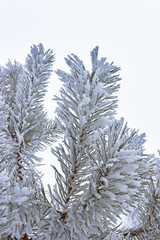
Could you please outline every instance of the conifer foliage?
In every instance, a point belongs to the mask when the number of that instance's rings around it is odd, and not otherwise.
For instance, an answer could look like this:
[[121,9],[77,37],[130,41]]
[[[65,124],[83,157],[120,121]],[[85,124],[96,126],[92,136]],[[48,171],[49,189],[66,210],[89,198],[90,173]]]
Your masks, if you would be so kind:
[[[43,98],[46,91],[47,82],[51,74],[54,56],[51,50],[45,52],[43,47],[40,43],[38,46],[33,46],[24,66],[15,61],[13,64],[9,61],[6,67],[1,67],[0,76],[0,161],[0,229],[1,239],[69,240],[117,240],[160,239],[160,203],[159,160],[153,155],[147,155],[144,151],[145,134],[139,134],[137,130],[129,128],[122,117],[118,121],[115,117],[117,102],[116,93],[120,87],[119,83],[121,79],[118,74],[119,68],[107,62],[105,58],[98,59],[98,46],[91,53],[92,72],[86,70],[82,61],[74,54],[65,59],[70,69],[70,74],[60,70],[56,72],[64,86],[60,89],[60,96],[55,96],[58,106],[56,110],[57,116],[54,122],[48,120],[43,108]],[[35,168],[39,160],[35,155],[35,153],[54,141],[58,137],[61,132],[61,139],[57,147],[52,147],[52,152],[62,168],[58,170],[53,162],[56,182],[53,188],[49,185],[50,198],[46,197],[39,172]],[[129,228],[125,223],[118,225],[124,215],[132,216],[136,212],[136,223]]]
[[0,68],[0,139],[0,213],[0,239],[13,239],[11,238],[20,239],[24,235],[30,234],[36,226],[45,205],[45,199],[43,195],[41,180],[40,175],[35,168],[40,160],[34,155],[37,151],[41,150],[55,139],[56,133],[56,127],[54,123],[48,120],[42,104],[43,97],[46,91],[47,82],[52,71],[52,65],[54,60],[54,56],[51,50],[44,52],[43,46],[41,45],[31,47],[31,54],[26,58],[26,62],[24,66],[15,61],[14,63],[8,62],[5,67]]

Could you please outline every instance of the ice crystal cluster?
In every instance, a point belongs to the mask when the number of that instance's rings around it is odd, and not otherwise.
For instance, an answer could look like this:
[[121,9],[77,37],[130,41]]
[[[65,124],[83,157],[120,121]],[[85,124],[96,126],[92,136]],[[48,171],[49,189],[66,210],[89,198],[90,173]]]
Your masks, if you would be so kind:
[[[43,108],[43,98],[46,92],[47,83],[51,75],[54,56],[50,49],[45,52],[43,46],[39,45],[31,47],[31,53],[27,56],[25,66],[16,62],[12,64],[9,60],[5,67],[0,67],[0,195],[0,234],[2,240],[12,239],[19,240],[25,239],[52,240],[113,240],[160,239],[160,202],[159,159],[152,155],[144,153],[145,134],[140,134],[137,130],[129,128],[125,120],[116,118],[117,98],[116,94],[120,87],[119,68],[112,63],[108,63],[105,58],[98,59],[98,47],[95,47],[91,53],[92,70],[88,71],[81,60],[73,54],[65,59],[70,69],[70,74],[61,70],[55,71],[62,83],[60,95],[53,98],[58,104],[56,111],[56,116],[55,120],[49,120]],[[53,187],[49,185],[50,198],[47,198],[42,184],[41,175],[36,168],[40,161],[36,156],[36,152],[42,150],[58,138],[59,142],[57,146],[52,145],[53,161],[53,166],[56,182]],[[125,214],[131,222],[130,226],[123,221]],[[55,157],[58,161],[62,170],[56,168]]]

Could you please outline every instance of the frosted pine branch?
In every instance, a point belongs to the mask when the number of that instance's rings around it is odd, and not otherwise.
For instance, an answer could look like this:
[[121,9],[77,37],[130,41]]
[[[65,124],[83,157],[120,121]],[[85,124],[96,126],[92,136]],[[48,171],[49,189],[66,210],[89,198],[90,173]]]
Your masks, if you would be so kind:
[[47,82],[51,74],[54,56],[51,50],[45,52],[41,43],[37,46],[34,45],[31,49],[31,54],[27,57],[25,67],[14,60],[13,64],[9,60],[5,67],[2,67],[0,71],[0,114],[1,118],[0,131],[0,144],[1,148],[0,155],[0,160],[1,164],[0,169],[0,173],[3,179],[4,173],[6,176],[6,184],[0,187],[2,191],[1,214],[0,232],[1,234],[0,238],[4,239],[8,237],[18,239],[25,235],[29,237],[34,231],[34,229],[42,214],[40,211],[46,208],[47,202],[42,193],[42,183],[40,173],[36,170],[37,160],[40,161],[35,155],[36,151],[44,149],[49,144],[55,140],[57,132],[57,128],[55,124],[47,119],[47,116],[43,109],[43,98],[46,91]]
[[[48,240],[117,240],[160,239],[160,214],[159,159],[152,155],[148,155],[144,151],[145,134],[140,134],[137,130],[129,128],[122,117],[120,120],[115,119],[117,104],[117,98],[116,93],[119,89],[120,78],[118,74],[119,68],[107,62],[105,58],[98,59],[98,46],[91,53],[92,71],[88,71],[81,60],[73,54],[65,59],[70,69],[70,74],[60,70],[56,71],[63,86],[60,90],[60,96],[55,96],[58,106],[56,110],[57,116],[55,121],[49,120],[43,109],[43,98],[47,90],[47,83],[51,75],[54,56],[50,49],[45,52],[43,46],[39,44],[33,46],[24,66],[16,62],[9,61],[5,67],[0,67],[0,194],[0,238],[4,240],[10,239],[21,240]],[[63,137],[57,146],[52,148],[52,152],[60,164],[60,171],[53,162],[52,167],[55,173],[56,182],[53,188],[49,185],[50,198],[47,198],[41,180],[42,176],[35,168],[41,160],[34,155],[37,151],[42,150],[56,139],[60,131]],[[130,225],[125,221],[121,224],[124,215],[135,216],[134,222]]]

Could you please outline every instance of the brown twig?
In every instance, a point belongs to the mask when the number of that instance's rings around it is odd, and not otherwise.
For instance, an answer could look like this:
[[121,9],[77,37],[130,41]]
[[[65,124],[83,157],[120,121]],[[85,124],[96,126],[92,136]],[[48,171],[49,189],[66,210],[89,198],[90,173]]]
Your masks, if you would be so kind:
[[[22,171],[22,162],[21,155],[22,151],[23,143],[21,143],[17,152],[16,151],[17,159],[17,163],[18,167],[17,172],[18,172],[18,176],[21,182],[23,180],[22,173],[21,169]],[[16,136],[12,134],[14,133],[11,133],[11,137],[13,140],[14,141],[17,143],[18,143],[18,141],[17,137],[14,137]]]
[[[25,232],[24,236],[19,239],[20,240],[34,240],[32,238],[28,237],[28,236]],[[16,237],[12,238],[9,234],[8,239],[9,240],[18,240]]]

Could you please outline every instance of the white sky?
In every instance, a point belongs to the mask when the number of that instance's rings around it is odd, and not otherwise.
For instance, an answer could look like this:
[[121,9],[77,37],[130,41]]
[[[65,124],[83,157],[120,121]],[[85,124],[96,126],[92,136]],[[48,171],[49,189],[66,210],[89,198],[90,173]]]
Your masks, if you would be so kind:
[[[121,84],[121,88],[118,94],[119,100],[118,117],[123,116],[131,128],[135,128],[140,129],[140,133],[146,132],[147,138],[146,148],[148,153],[155,153],[160,147],[159,134],[160,136],[160,98],[159,94],[160,82],[160,14],[160,0],[0,0],[0,64],[4,65],[8,58],[12,60],[15,59],[23,63],[27,54],[30,50],[30,45],[35,44],[42,43],[46,49],[51,48],[56,55],[56,61],[54,65],[54,70],[59,69],[67,70],[63,59],[69,54],[74,53],[78,55],[90,69],[90,52],[97,44],[100,48],[99,53],[99,57],[107,57],[109,62],[114,61],[115,65],[120,66],[122,70],[120,72],[122,79]],[[58,91],[59,85],[57,76],[54,74],[52,78],[47,97],[46,109],[49,110],[49,116],[52,116],[55,107],[51,99],[54,94]]]

